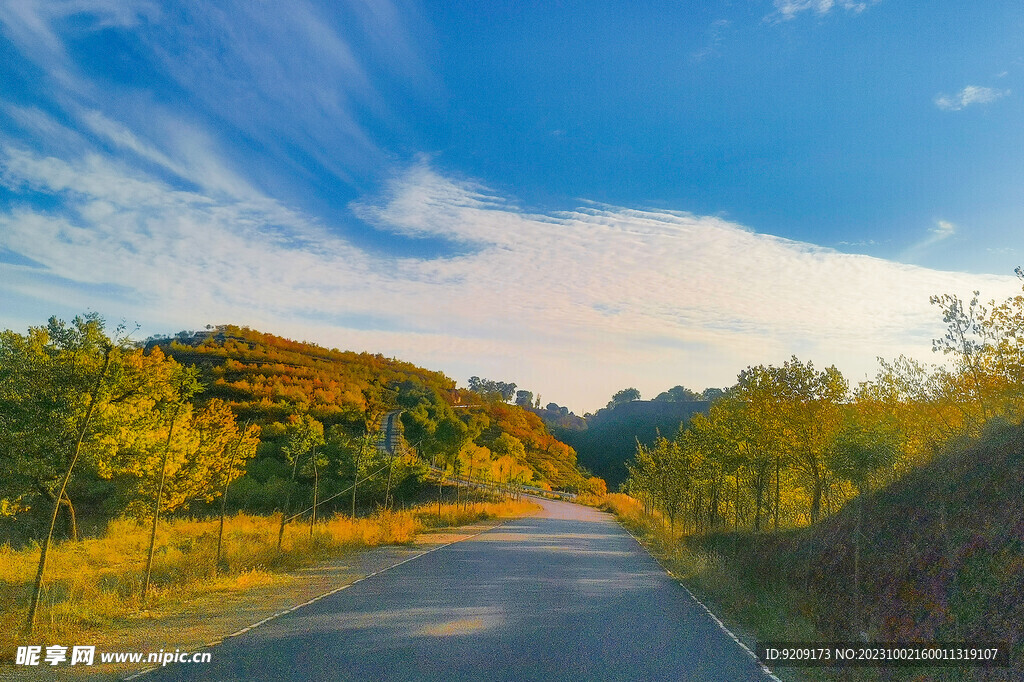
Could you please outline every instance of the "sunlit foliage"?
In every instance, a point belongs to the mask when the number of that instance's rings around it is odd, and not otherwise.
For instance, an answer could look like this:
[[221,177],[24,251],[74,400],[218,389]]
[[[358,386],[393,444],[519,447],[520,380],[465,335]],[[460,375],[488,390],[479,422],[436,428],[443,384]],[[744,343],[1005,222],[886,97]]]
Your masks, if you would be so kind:
[[979,436],[993,419],[1016,424],[1024,418],[1024,295],[982,305],[977,291],[967,303],[952,295],[933,296],[946,328],[933,347],[949,362],[930,366],[905,357],[881,362],[877,376],[851,390],[846,380],[834,366],[821,370],[795,357],[779,366],[761,365],[741,371],[735,384],[711,405],[707,415],[696,415],[673,439],[659,438],[650,448],[639,444],[626,489],[673,525],[680,519],[692,533],[730,527],[756,530],[814,524],[862,492],[892,482],[944,450]]

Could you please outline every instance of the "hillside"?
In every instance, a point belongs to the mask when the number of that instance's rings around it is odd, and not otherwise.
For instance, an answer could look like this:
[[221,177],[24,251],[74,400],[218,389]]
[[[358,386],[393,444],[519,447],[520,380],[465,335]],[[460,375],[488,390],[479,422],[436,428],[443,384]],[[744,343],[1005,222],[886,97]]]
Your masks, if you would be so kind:
[[426,387],[434,393],[451,395],[456,383],[440,372],[432,372],[409,363],[374,354],[328,349],[233,325],[222,325],[213,330],[192,334],[180,333],[176,338],[153,340],[149,345],[159,345],[169,355],[184,365],[194,364],[202,370],[208,387],[203,396],[207,398],[219,397],[230,403],[240,418],[266,424],[282,420],[296,411],[306,412],[326,425],[343,424],[361,428],[367,419],[378,424],[381,416],[396,405],[396,385],[407,381]]
[[541,418],[528,409],[515,405],[491,401],[468,406],[467,413],[471,420],[475,414],[485,416],[489,424],[475,441],[478,445],[489,447],[493,451],[497,450],[496,442],[504,433],[522,442],[524,460],[534,474],[534,481],[550,483],[554,487],[576,489],[582,481],[577,466],[577,454],[574,449],[551,434]]
[[[497,466],[502,457],[510,458],[523,480],[543,485],[576,487],[580,481],[574,450],[552,436],[539,418],[518,406],[488,400],[469,391],[457,390],[453,380],[440,373],[380,355],[328,349],[228,324],[211,330],[150,341],[182,364],[199,366],[208,385],[202,399],[219,398],[229,403],[241,420],[249,420],[263,427],[263,460],[281,460],[279,449],[292,415],[306,414],[323,424],[325,429],[336,427],[354,436],[377,429],[386,412],[404,408],[402,419],[409,441],[427,457],[456,456],[463,467],[474,457],[474,466],[486,467],[490,462],[508,473],[509,465]],[[265,484],[271,474],[284,475],[282,467],[257,463],[254,468]],[[465,447],[468,443],[478,447],[470,452]]]
[[[698,554],[725,557],[738,578],[730,584],[747,586],[746,600],[754,595],[788,595],[790,616],[783,615],[782,622],[808,616],[822,641],[858,639],[861,631],[872,641],[954,641],[1011,642],[1012,679],[1024,679],[1024,506],[1020,501],[1024,483],[1024,426],[991,426],[981,441],[928,463],[891,485],[864,496],[859,559],[861,622],[856,623],[858,597],[854,587],[854,542],[860,500],[854,499],[837,514],[813,527],[777,534],[721,534],[687,539],[687,546]],[[927,679],[972,679],[960,669],[931,674]],[[886,679],[917,679],[921,671],[905,670],[905,676]],[[759,634],[784,639],[784,630]]]
[[686,421],[695,413],[707,411],[709,403],[705,401],[678,402],[659,400],[646,401],[636,400],[602,409],[587,418],[583,430],[578,427],[568,428],[552,427],[553,433],[575,449],[580,465],[607,481],[609,489],[617,489],[627,476],[626,462],[631,461],[636,453],[638,441],[645,445],[651,445],[659,434],[672,438],[679,429],[681,423]]

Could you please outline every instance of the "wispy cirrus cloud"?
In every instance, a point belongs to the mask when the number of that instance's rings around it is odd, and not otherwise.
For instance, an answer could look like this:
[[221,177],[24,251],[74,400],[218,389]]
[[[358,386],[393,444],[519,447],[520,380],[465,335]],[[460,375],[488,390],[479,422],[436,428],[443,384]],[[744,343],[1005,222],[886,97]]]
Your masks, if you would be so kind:
[[972,105],[988,104],[1011,94],[1010,89],[999,89],[981,86],[969,85],[954,95],[943,94],[937,95],[934,100],[935,105],[940,109],[947,111],[958,111]]
[[0,23],[4,34],[24,52],[36,61],[55,66],[67,67],[71,64],[59,29],[71,18],[86,18],[92,30],[116,27],[121,28],[134,27],[144,21],[156,19],[160,14],[159,5],[151,0],[64,0],[57,2],[42,0],[24,0],[0,4]]
[[725,35],[732,28],[732,22],[726,18],[713,21],[705,32],[702,46],[697,51],[693,53],[693,59],[699,62],[717,56]]
[[854,14],[863,12],[870,4],[874,4],[880,0],[774,0],[775,12],[768,18],[783,21],[791,20],[801,14],[809,12],[819,15],[826,15],[834,9],[839,8]]
[[[298,185],[310,180],[354,195],[393,158],[373,131],[388,130],[401,134],[403,125],[377,87],[381,74],[403,85],[408,96],[431,92],[439,86],[422,59],[411,24],[419,19],[387,0],[371,3],[356,1],[322,4],[301,0],[287,4],[230,2],[223,6],[204,3],[155,3],[150,0],[27,0],[0,4],[0,30],[42,77],[25,81],[32,103],[10,103],[12,107],[49,113],[95,143],[111,145],[169,170],[185,183],[234,182],[230,168],[245,168],[252,183],[301,193]],[[82,67],[94,56],[123,65],[99,75]],[[53,141],[37,137],[29,140],[31,147],[48,148],[63,156],[81,149],[56,148]]]
[[913,262],[925,254],[933,247],[954,237],[958,231],[957,225],[947,220],[938,219],[934,221],[933,226],[927,230],[926,234],[920,239],[904,249],[900,256],[902,260]]
[[[506,377],[581,410],[624,385],[637,385],[645,394],[663,390],[667,384],[726,385],[746,364],[781,361],[794,352],[820,363],[836,363],[855,378],[873,370],[875,356],[905,352],[925,356],[941,322],[927,304],[929,294],[980,288],[993,295],[1013,290],[1014,279],[939,272],[763,235],[716,217],[595,205],[547,214],[529,212],[478,183],[444,176],[423,159],[398,172],[384,190],[353,207],[381,231],[452,240],[466,245],[459,255],[437,258],[383,258],[360,249],[315,219],[266,197],[239,198],[228,193],[183,191],[95,153],[70,162],[8,147],[2,158],[4,184],[12,191],[45,193],[60,209],[44,210],[22,205],[0,215],[0,249],[19,255],[20,264],[7,264],[0,288],[7,295],[34,298],[40,308],[81,304],[142,322],[148,333],[232,321],[333,345],[395,355],[462,377],[481,373]],[[939,222],[935,234],[953,232]]]

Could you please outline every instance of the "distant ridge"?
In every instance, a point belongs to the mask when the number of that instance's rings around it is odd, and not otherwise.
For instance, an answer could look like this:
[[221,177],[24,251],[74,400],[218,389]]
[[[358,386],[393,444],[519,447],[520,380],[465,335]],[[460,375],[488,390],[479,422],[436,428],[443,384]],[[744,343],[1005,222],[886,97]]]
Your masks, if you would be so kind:
[[635,400],[604,408],[586,419],[585,428],[581,430],[552,427],[553,433],[575,449],[580,465],[606,481],[610,490],[617,489],[627,476],[626,462],[630,461],[635,454],[638,441],[645,445],[651,445],[659,434],[669,438],[674,437],[681,425],[689,420],[692,415],[707,412],[710,402],[702,400],[681,402],[661,400]]

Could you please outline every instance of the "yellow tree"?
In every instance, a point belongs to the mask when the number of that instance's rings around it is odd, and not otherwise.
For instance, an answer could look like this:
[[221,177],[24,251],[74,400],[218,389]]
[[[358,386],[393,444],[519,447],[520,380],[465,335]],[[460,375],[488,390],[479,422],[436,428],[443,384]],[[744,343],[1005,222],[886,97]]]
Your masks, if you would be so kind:
[[477,445],[469,440],[462,448],[456,459],[459,464],[459,470],[465,469],[467,472],[467,478],[470,485],[473,485],[474,471],[478,474],[487,467],[491,460],[492,453],[488,448]]
[[[998,412],[1015,422],[1019,422],[1024,415],[1024,295],[1018,294],[998,304],[992,301],[981,326],[989,342],[984,363],[984,370],[994,388],[993,403]],[[1024,282],[1024,268],[1018,267],[1015,274]]]
[[240,429],[233,412],[227,403],[219,399],[212,399],[196,416],[193,426],[199,432],[199,447],[195,457],[191,458],[186,465],[187,480],[194,482],[202,481],[206,483],[203,498],[210,502],[218,493],[221,498],[220,514],[217,547],[214,570],[220,570],[228,491],[230,483],[244,473],[246,464],[257,452],[260,430],[258,426],[247,424]]
[[769,505],[770,487],[774,472],[775,487],[774,504],[776,530],[779,524],[778,513],[780,505],[780,471],[782,462],[792,448],[780,423],[784,394],[778,368],[759,366],[748,368],[740,373],[737,384],[729,394],[715,404],[736,446],[737,453],[749,472],[748,483],[754,505],[754,531],[761,531],[764,512]]
[[791,464],[803,479],[809,496],[809,519],[812,524],[820,520],[824,498],[830,479],[827,456],[835,434],[842,425],[842,405],[847,399],[848,385],[839,370],[832,366],[817,372],[811,362],[804,363],[794,356],[781,367],[768,367],[776,396],[782,428],[788,430],[792,451]]
[[[48,531],[41,548],[40,559],[24,628],[25,635],[32,632],[46,569],[48,553],[60,507],[80,456],[98,404],[111,400],[109,377],[112,359],[119,360],[124,349],[106,337],[99,317],[76,318],[70,327],[51,317],[48,330],[36,329],[24,338],[7,331],[0,342],[0,356],[4,360],[0,383],[5,429],[24,438],[27,451],[34,451],[33,445],[43,445],[43,449],[36,450],[42,463],[55,470],[53,502]],[[4,454],[13,454],[13,449],[6,446]],[[49,456],[45,455],[47,446],[54,447]]]
[[[175,435],[175,426],[179,416],[183,417],[183,421],[188,419],[193,409],[189,400],[201,390],[198,378],[198,372],[195,368],[187,369],[174,364],[164,397],[164,410],[169,416],[166,440],[163,445],[159,477],[153,507],[150,543],[141,597],[145,601],[150,583],[160,509],[166,481],[172,441]],[[193,434],[184,433],[178,440],[179,446],[176,453],[181,455],[171,465],[175,470],[180,468],[189,451],[195,447],[194,439],[189,436]],[[177,499],[171,505],[176,506],[183,500]]]

